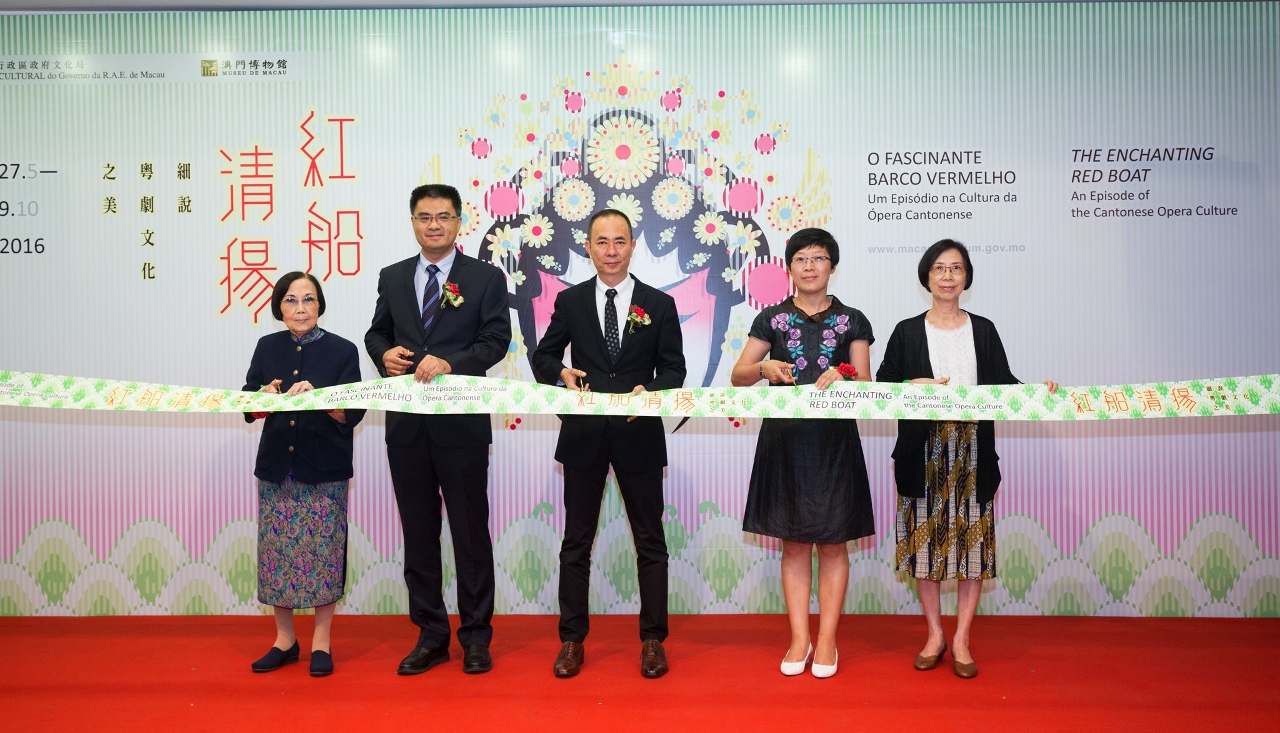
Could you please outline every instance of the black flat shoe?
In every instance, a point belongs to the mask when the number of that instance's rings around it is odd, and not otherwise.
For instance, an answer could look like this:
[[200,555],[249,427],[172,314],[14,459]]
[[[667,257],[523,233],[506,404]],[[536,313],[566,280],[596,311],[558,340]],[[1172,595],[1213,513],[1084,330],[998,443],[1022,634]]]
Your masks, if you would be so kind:
[[439,648],[415,647],[411,653],[402,660],[397,670],[398,675],[414,675],[423,673],[438,665],[448,661],[450,657],[447,645]]
[[330,675],[333,671],[334,667],[332,657],[330,652],[319,650],[313,650],[311,654],[310,663],[310,675],[314,677],[321,677]]
[[299,646],[296,640],[288,650],[283,650],[273,646],[265,655],[251,664],[252,670],[256,673],[260,673],[274,671],[284,664],[295,663],[299,660]]
[[479,645],[471,645],[466,648],[463,663],[463,672],[469,674],[476,674],[488,672],[492,669],[493,665],[492,659],[487,647]]

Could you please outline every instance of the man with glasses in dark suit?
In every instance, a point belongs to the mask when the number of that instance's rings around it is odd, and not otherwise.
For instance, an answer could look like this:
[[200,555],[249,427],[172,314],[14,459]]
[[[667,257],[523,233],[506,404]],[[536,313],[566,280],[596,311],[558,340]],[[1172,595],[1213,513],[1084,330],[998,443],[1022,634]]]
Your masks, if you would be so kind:
[[[493,667],[490,652],[495,586],[487,491],[487,473],[492,432],[489,415],[422,415],[387,412],[386,435],[389,465],[404,535],[406,580],[411,621],[420,628],[417,644],[396,670],[401,675],[419,674],[449,660],[450,631],[443,598],[440,544],[442,498],[449,517],[457,572],[457,596],[461,622],[457,634],[464,651],[463,672],[484,673]],[[411,374],[423,384],[442,374],[482,376],[507,353],[511,335],[507,285],[501,270],[459,252],[455,245],[460,226],[461,199],[456,187],[434,184],[414,188],[410,200],[412,226],[420,253],[380,271],[375,312],[365,339],[366,350],[384,377]]]

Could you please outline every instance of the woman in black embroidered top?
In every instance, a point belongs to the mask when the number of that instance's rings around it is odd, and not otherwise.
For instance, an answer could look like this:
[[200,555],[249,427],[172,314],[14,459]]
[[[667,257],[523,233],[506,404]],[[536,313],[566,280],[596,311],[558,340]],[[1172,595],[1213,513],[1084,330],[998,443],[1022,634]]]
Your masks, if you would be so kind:
[[[856,421],[841,419],[765,419],[759,435],[743,522],[743,530],[783,539],[782,582],[791,630],[791,643],[780,669],[787,676],[801,674],[812,654],[812,675],[829,678],[837,670],[836,634],[848,580],[849,564],[846,542],[875,534],[868,479]],[[840,258],[836,240],[825,230],[809,228],[794,233],[784,252],[798,294],[761,312],[752,324],[749,339],[730,377],[735,386],[748,386],[765,378],[772,385],[813,384],[824,390],[845,377],[869,380],[869,346],[874,340],[870,323],[861,312],[827,294],[828,282]],[[812,549],[816,544],[818,559],[819,632],[816,647],[810,641],[809,599],[812,582]]]
[[[331,674],[330,633],[335,604],[343,596],[346,570],[347,494],[349,480],[353,475],[353,432],[365,410],[330,410],[248,414],[246,421],[265,418],[254,473],[258,480],[258,598],[263,604],[274,606],[277,636],[269,652],[251,665],[255,672],[267,672],[299,659],[299,646],[294,632],[293,609],[315,608],[315,620],[311,646],[310,672],[314,677]],[[292,272],[282,276],[275,285],[271,305],[273,316],[288,328],[259,339],[246,378],[244,390],[291,394],[360,381],[359,356],[354,344],[317,326],[318,317],[325,312],[325,301],[319,282],[310,274]]]
[[[993,499],[1001,481],[992,422],[901,420],[893,456],[898,499],[896,567],[917,579],[920,601],[930,631],[924,648],[914,662],[916,670],[933,670],[947,648],[941,624],[940,581],[957,578],[957,630],[951,644],[955,675],[968,679],[978,674],[969,649],[970,632],[984,580],[996,577],[996,564]],[[967,248],[960,243],[946,238],[929,247],[918,264],[918,280],[933,296],[929,311],[899,323],[889,339],[876,381],[964,385],[1020,383],[1011,373],[1000,337],[991,321],[960,309],[960,296],[973,283],[973,268]],[[1057,384],[1047,381],[1050,391],[1056,391]]]

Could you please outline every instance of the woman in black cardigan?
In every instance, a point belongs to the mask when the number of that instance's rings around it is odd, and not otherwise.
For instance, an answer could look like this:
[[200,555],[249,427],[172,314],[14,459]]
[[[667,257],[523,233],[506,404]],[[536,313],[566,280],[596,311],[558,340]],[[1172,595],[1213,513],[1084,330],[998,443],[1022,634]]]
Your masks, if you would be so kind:
[[[955,578],[958,582],[957,630],[951,645],[955,675],[968,679],[978,674],[969,649],[971,626],[980,598],[983,580],[996,577],[993,499],[1001,479],[992,422],[901,420],[893,456],[898,498],[896,567],[916,578],[929,633],[925,647],[915,661],[916,670],[933,670],[947,648],[941,624],[940,581]],[[973,269],[968,250],[960,243],[946,238],[929,247],[918,264],[918,280],[933,296],[930,310],[898,323],[888,342],[876,381],[967,385],[1020,383],[1010,370],[1002,343],[992,321],[960,309],[960,295],[973,284]],[[1046,381],[1050,391],[1057,391],[1056,383]]]
[[[353,431],[364,415],[364,410],[336,410],[246,414],[246,421],[265,419],[254,472],[259,481],[258,561],[259,601],[275,607],[276,641],[268,653],[251,665],[255,672],[268,672],[299,659],[299,646],[294,632],[293,609],[315,608],[315,621],[311,647],[310,674],[321,677],[333,671],[329,634],[336,603],[343,595],[346,571],[347,491],[353,472]],[[326,309],[320,283],[310,274],[291,272],[281,277],[274,287],[271,306],[274,317],[288,328],[259,339],[246,378],[245,391],[296,394],[316,388],[360,382],[358,349],[351,342],[317,327],[318,318]]]

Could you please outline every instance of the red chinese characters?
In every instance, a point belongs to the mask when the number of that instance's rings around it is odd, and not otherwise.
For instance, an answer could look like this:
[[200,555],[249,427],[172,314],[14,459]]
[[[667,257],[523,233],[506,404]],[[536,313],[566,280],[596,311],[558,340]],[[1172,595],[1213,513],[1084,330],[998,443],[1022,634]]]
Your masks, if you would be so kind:
[[[300,243],[306,254],[305,271],[326,282],[335,274],[348,278],[361,273],[363,236],[362,212],[345,201],[334,201],[325,182],[357,179],[346,158],[350,141],[348,135],[357,119],[353,116],[321,117],[313,110],[305,115],[296,129],[302,132],[298,149],[302,157],[279,156],[275,151],[258,143],[233,152],[218,148],[220,158],[219,175],[228,179],[228,203],[219,220],[224,224],[235,223],[236,229],[218,258],[222,265],[219,285],[225,293],[220,313],[226,314],[238,299],[258,322],[269,302],[278,270],[304,270],[301,262],[278,267],[272,263],[270,240],[281,236],[280,224],[271,224],[278,201],[287,215],[287,227],[295,227],[294,211],[301,215],[302,230],[296,235],[286,237]],[[276,185],[281,180],[297,180],[307,199],[297,200]],[[288,259],[301,260],[296,253]]]
[[316,210],[317,202],[313,201],[308,209],[307,232],[302,242],[307,246],[308,261],[306,272],[317,275],[317,257],[323,257],[324,273],[320,280],[327,282],[335,270],[342,276],[350,277],[360,273],[363,235],[361,229],[361,212],[357,210],[337,210],[332,221]]
[[[324,186],[324,177],[320,170],[318,161],[327,149],[322,147],[314,151],[310,150],[317,137],[310,126],[317,113],[312,110],[298,128],[308,137],[298,149],[310,161],[303,184],[303,188]],[[354,179],[356,175],[347,173],[345,166],[346,162],[345,151],[346,147],[345,128],[346,123],[355,122],[355,117],[332,117],[325,120],[329,123],[337,125],[338,149],[338,172],[329,174],[331,179]]]
[[[220,219],[225,222],[237,209],[237,187],[239,195],[240,220],[245,222],[247,212],[250,207],[262,207],[267,210],[262,215],[260,221],[266,221],[274,212],[274,163],[271,159],[275,153],[261,150],[256,143],[252,150],[239,153],[242,162],[238,165],[241,171],[238,177],[239,183],[229,184],[229,207]],[[236,174],[234,160],[226,151],[219,149],[219,153],[230,166],[219,171],[220,175],[232,176]],[[272,182],[260,182],[266,180]]]
[[[332,213],[321,212],[319,200],[313,200],[307,211],[306,232],[301,241],[307,248],[307,273],[319,275],[323,281],[328,281],[335,271],[341,276],[348,277],[359,274],[361,266],[363,237],[360,210],[340,207]],[[298,127],[307,137],[298,148],[308,162],[303,188],[319,188],[325,186],[325,175],[320,168],[320,159],[328,148],[320,146],[315,124],[316,113],[313,109]],[[357,177],[346,170],[346,124],[355,122],[355,117],[330,117],[325,120],[336,127],[337,145],[337,171],[328,173],[329,180],[349,180]]]
[[268,265],[270,254],[269,244],[266,240],[252,241],[241,241],[237,238],[231,240],[219,260],[226,263],[223,277],[218,284],[225,287],[226,298],[220,313],[226,313],[232,304],[234,294],[253,312],[254,323],[258,322],[261,311],[269,305],[275,282],[265,273],[277,271],[276,267]]

